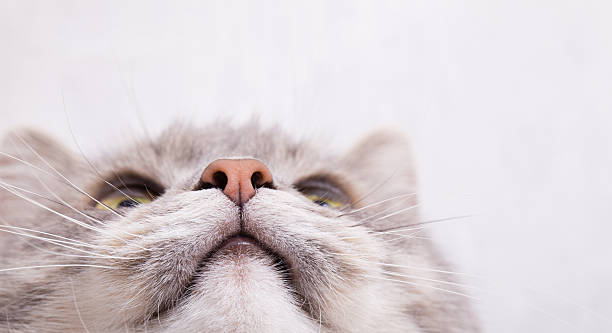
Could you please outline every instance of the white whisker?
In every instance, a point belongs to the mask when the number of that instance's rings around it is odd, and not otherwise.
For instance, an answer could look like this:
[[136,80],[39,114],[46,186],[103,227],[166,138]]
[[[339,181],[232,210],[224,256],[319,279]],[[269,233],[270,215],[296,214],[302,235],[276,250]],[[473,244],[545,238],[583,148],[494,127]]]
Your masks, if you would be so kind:
[[60,201],[62,205],[72,210],[73,211],[89,220],[98,224],[103,224],[102,221],[101,221],[86,214],[75,208],[64,200],[58,195],[48,187],[48,185],[44,182],[36,175],[35,176],[39,182],[56,200]]
[[[74,246],[65,245],[65,243],[71,244],[70,243],[68,242],[41,237],[25,233],[20,233],[0,228],[0,231],[20,236],[27,237],[39,240],[44,241],[51,244],[62,247],[79,252],[86,253],[92,256],[79,256],[81,257],[98,258],[128,260],[138,259],[136,257],[132,258],[124,257],[120,257],[108,255],[105,255],[73,247]],[[84,246],[79,244],[72,244],[76,246]]]
[[431,240],[433,239],[431,237],[419,236],[416,235],[420,233],[424,230],[420,230],[407,235],[391,233],[388,235],[396,236],[393,238],[388,240],[382,241],[385,243],[389,243],[387,244],[398,242],[407,239]]
[[388,214],[382,217],[380,217],[372,221],[373,222],[374,222],[386,219],[397,215],[414,209],[420,206],[418,205],[420,204],[416,204],[399,210],[393,213]]
[[397,206],[404,206],[402,205],[392,205],[390,206],[385,208],[365,217],[361,218],[356,225],[360,225],[364,224],[369,221],[380,216],[382,216],[386,214],[391,211],[395,211],[397,208],[398,210]]
[[394,212],[375,219],[372,219],[379,215],[384,214],[386,211],[390,210],[389,208],[383,211],[366,218],[351,226],[354,227],[359,226],[367,223],[371,223],[386,219],[416,208],[419,207],[419,203],[411,206],[398,210]]
[[[417,226],[421,226],[429,224],[432,224],[454,220],[466,219],[467,218],[474,217],[474,215],[460,215],[462,216],[457,216],[446,218],[422,221],[422,222],[408,224],[403,226],[387,228],[388,229],[378,230],[378,232],[384,232],[392,230],[396,231],[399,230],[416,230]],[[414,228],[412,229],[406,229],[408,228]]]
[[399,195],[373,203],[357,209],[352,210],[341,214],[337,216],[339,217],[343,217],[341,216],[349,215],[380,205],[385,203],[391,201],[407,197],[416,196],[417,192],[412,192],[414,193],[410,193]]
[[432,272],[447,274],[460,275],[478,279],[486,279],[483,277],[467,273],[443,270],[433,268],[405,265],[393,264],[389,263],[377,262],[360,259],[362,261],[369,263],[377,264],[378,265],[391,267],[402,268],[413,270],[418,270]]
[[[385,271],[382,273],[388,275],[421,280],[437,283],[445,284],[475,290],[489,295],[494,296],[498,299],[505,299],[504,295],[493,291],[489,288],[484,288],[466,284],[449,281],[440,280],[423,277],[392,272]],[[491,279],[480,276],[466,273],[428,268],[394,264],[373,262],[366,260],[360,260],[366,262],[384,266],[417,270],[446,274],[457,275],[478,279],[482,281],[487,281]],[[607,323],[611,323],[612,321],[601,314],[585,306],[563,298],[553,295],[547,295],[550,297],[555,298],[573,306],[583,309],[596,316]],[[542,313],[563,324],[574,328],[578,328],[571,323],[547,311],[542,308],[531,303],[526,303],[526,306],[535,311]],[[528,288],[525,289],[536,293],[542,293],[541,291]],[[428,288],[438,289],[431,286],[428,286]],[[476,298],[474,299],[481,300]]]
[[86,156],[77,140],[67,111],[63,94],[62,95],[62,101],[67,122],[72,139],[80,153],[82,157],[100,180],[104,181],[103,182],[119,192],[126,197],[135,202],[138,202],[136,200],[108,181],[104,178],[98,170],[93,164]]
[[34,244],[28,240],[26,239],[22,239],[23,242],[34,248],[35,248],[40,251],[54,255],[73,258],[90,259],[102,259],[98,256],[95,256],[83,255],[64,253],[52,251],[45,249]]
[[79,243],[76,243],[68,241],[54,239],[43,237],[38,236],[26,233],[19,232],[11,230],[7,230],[2,227],[0,227],[0,231],[8,233],[31,238],[44,241],[57,245],[64,246],[60,244],[68,244],[76,246],[92,247],[90,246]]
[[[7,187],[6,187],[4,182],[0,181],[0,188],[3,188],[9,192],[41,208],[59,216],[67,220],[85,228],[90,230],[95,231],[108,236],[122,241],[127,244],[130,244],[127,240],[111,234],[103,230],[99,229],[63,214],[56,211],[30,198],[24,196],[11,190]],[[146,250],[148,250],[137,245],[134,245],[141,248]]]
[[54,193],[36,174],[35,176],[42,186],[51,194],[59,201],[57,201],[39,194],[28,190],[21,187],[9,184],[4,182],[0,182],[1,183],[6,186],[38,197],[52,202],[70,209],[90,220],[100,224],[103,222],[90,216],[73,207]]
[[6,183],[0,181],[0,188],[3,188],[10,193],[22,199],[43,209],[62,217],[67,220],[85,228],[98,232],[102,232],[101,230],[94,227],[90,225],[80,221],[58,212],[34,200],[9,189]]
[[[22,188],[17,186],[13,185],[0,181],[0,184],[4,184],[5,186],[10,187],[23,192],[37,196],[50,201],[68,208],[72,210],[82,216],[90,220],[99,224],[103,224],[103,222],[79,210],[68,203],[60,197],[53,192],[42,179],[39,178],[38,175],[34,175],[43,187],[59,201],[59,202],[56,201],[36,193]],[[119,231],[122,233],[134,237],[141,238],[141,236],[137,235],[121,230]]]
[[475,300],[481,301],[481,299],[464,293],[454,291],[425,284],[415,283],[407,281],[395,279],[386,278],[367,275],[361,275],[367,278],[371,278],[376,279],[388,281],[402,283],[411,285],[419,287],[424,287],[441,291],[448,293],[457,295],[469,298]]
[[78,317],[85,331],[85,332],[89,333],[89,331],[86,326],[81,315],[78,305],[76,295],[74,288],[74,285],[72,279],[70,279],[72,294],[73,294],[75,310],[76,310]]
[[80,193],[86,196],[95,202],[101,205],[110,211],[118,217],[123,217],[118,212],[99,201],[95,198],[80,188],[67,178],[55,168],[21,137],[16,135],[19,140],[33,153],[44,163],[60,177],[70,185],[74,189]]
[[421,280],[431,282],[450,285],[459,287],[472,289],[484,292],[486,292],[486,289],[465,284],[454,282],[434,279],[423,277],[412,275],[398,273],[386,271],[383,271],[384,274],[399,277],[403,277],[405,278]]
[[[72,239],[46,232],[36,230],[27,228],[19,227],[7,224],[1,225],[0,223],[0,227],[14,229],[41,234],[62,239],[74,244],[75,245],[79,245],[92,248],[101,248],[101,246],[94,245],[77,240]],[[7,223],[1,217],[0,219],[3,223]]]
[[[36,170],[56,179],[61,181],[61,178],[58,177],[43,169],[24,160],[10,154],[3,152],[0,151],[0,155],[4,156],[17,161]],[[62,183],[68,186],[70,186],[70,185],[62,181]]]
[[112,269],[116,269],[116,268],[108,266],[97,265],[87,264],[55,264],[51,265],[44,265],[28,266],[9,268],[0,269],[0,272],[7,272],[21,270],[29,269],[46,268],[51,268],[74,267],[89,267],[93,268]]
[[398,236],[394,238],[386,241],[387,242],[408,238],[413,239],[431,239],[427,237],[413,236],[415,235],[423,230],[425,228],[415,228],[415,230],[418,229],[418,231],[407,235],[403,234],[396,233],[390,232],[382,232],[370,231],[365,235],[345,237],[341,237],[340,239],[345,240],[354,239],[358,239],[369,236],[383,236],[387,235]]
[[392,179],[394,178],[399,169],[395,169],[391,174],[390,176],[366,193],[361,197],[352,203],[356,204],[362,201],[377,191]]
[[20,191],[37,197],[54,203],[59,205],[63,205],[61,203],[50,198],[42,195],[38,193],[28,190],[24,188],[6,183],[5,184],[6,186]]

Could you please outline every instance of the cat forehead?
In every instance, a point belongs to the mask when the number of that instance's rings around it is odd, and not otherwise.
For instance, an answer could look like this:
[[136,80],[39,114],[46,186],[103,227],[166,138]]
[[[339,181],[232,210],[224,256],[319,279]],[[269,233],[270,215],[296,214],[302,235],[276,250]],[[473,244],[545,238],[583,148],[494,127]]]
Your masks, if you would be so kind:
[[296,140],[277,127],[264,128],[257,124],[249,124],[237,127],[224,123],[217,123],[202,127],[181,123],[171,125],[157,137],[140,139],[131,146],[118,153],[107,153],[99,160],[110,162],[105,169],[109,172],[126,171],[134,171],[156,179],[169,185],[196,176],[210,163],[220,158],[252,158],[260,160],[272,171],[275,179],[289,182],[309,173],[329,169],[335,158],[330,154],[315,148],[306,142]]
[[205,127],[198,127],[186,125],[173,125],[161,134],[153,145],[166,156],[171,156],[178,160],[183,161],[196,158],[243,157],[247,156],[269,161],[279,158],[284,160],[288,158],[293,158],[310,150],[305,143],[298,143],[278,127],[263,128],[258,124],[253,124],[236,127],[223,123],[216,123]]

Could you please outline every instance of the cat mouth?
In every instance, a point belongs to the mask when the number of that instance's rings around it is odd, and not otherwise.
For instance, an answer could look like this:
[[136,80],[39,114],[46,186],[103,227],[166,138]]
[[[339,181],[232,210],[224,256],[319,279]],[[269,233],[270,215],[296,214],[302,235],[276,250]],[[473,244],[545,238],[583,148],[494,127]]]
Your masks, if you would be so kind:
[[272,268],[276,270],[289,287],[294,289],[291,263],[277,251],[255,238],[243,233],[239,233],[222,240],[218,246],[209,251],[200,264],[199,271],[205,270],[207,266],[216,264],[214,258],[219,255],[263,255],[272,259],[273,264]]
[[280,276],[283,282],[293,293],[297,293],[292,272],[292,268],[288,260],[270,247],[250,236],[245,234],[239,233],[220,241],[219,245],[215,247],[204,256],[195,272],[183,287],[179,297],[176,300],[158,308],[154,313],[151,318],[158,318],[165,315],[171,309],[179,305],[180,302],[189,298],[192,294],[194,286],[198,284],[198,280],[206,275],[205,271],[211,266],[216,264],[219,256],[233,256],[237,257],[244,256],[264,256],[270,259],[271,266]]
[[222,242],[220,246],[215,250],[211,251],[210,256],[217,252],[227,251],[232,252],[250,248],[263,250],[267,252],[258,241],[250,237],[239,234],[231,237]]

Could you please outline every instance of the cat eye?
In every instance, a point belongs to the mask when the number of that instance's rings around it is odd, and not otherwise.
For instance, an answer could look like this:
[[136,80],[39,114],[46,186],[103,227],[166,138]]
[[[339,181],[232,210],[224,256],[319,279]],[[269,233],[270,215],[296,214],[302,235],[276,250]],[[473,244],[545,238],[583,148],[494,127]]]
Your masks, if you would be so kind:
[[307,195],[305,196],[309,199],[314,203],[324,207],[337,208],[338,208],[344,205],[340,202],[336,200],[331,199],[317,195],[311,194],[313,195]]
[[306,180],[298,182],[294,187],[303,194],[307,198],[317,205],[334,209],[340,208],[351,203],[347,194],[338,186],[337,186],[328,179],[321,177],[316,177],[314,178],[310,178]]
[[147,196],[136,196],[120,195],[101,200],[96,206],[96,208],[101,209],[107,209],[107,207],[115,210],[121,208],[128,208],[137,206],[143,204],[150,203],[153,199]]
[[106,187],[106,191],[97,196],[99,201],[94,207],[105,210],[109,208],[113,210],[131,208],[143,204],[148,204],[157,198],[163,192],[160,187],[156,183],[140,177],[129,174],[130,175],[117,176],[116,181],[105,182]]

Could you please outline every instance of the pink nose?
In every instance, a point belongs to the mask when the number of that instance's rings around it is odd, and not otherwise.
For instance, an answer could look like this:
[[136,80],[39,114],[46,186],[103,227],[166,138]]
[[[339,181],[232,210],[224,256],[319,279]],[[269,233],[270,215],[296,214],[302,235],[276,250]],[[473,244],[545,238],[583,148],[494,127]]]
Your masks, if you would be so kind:
[[271,187],[273,183],[272,175],[268,168],[260,161],[253,159],[219,159],[208,165],[202,174],[201,180],[205,187],[213,188],[212,187],[221,189],[225,195],[238,205],[241,206],[254,196],[257,188],[264,187]]

